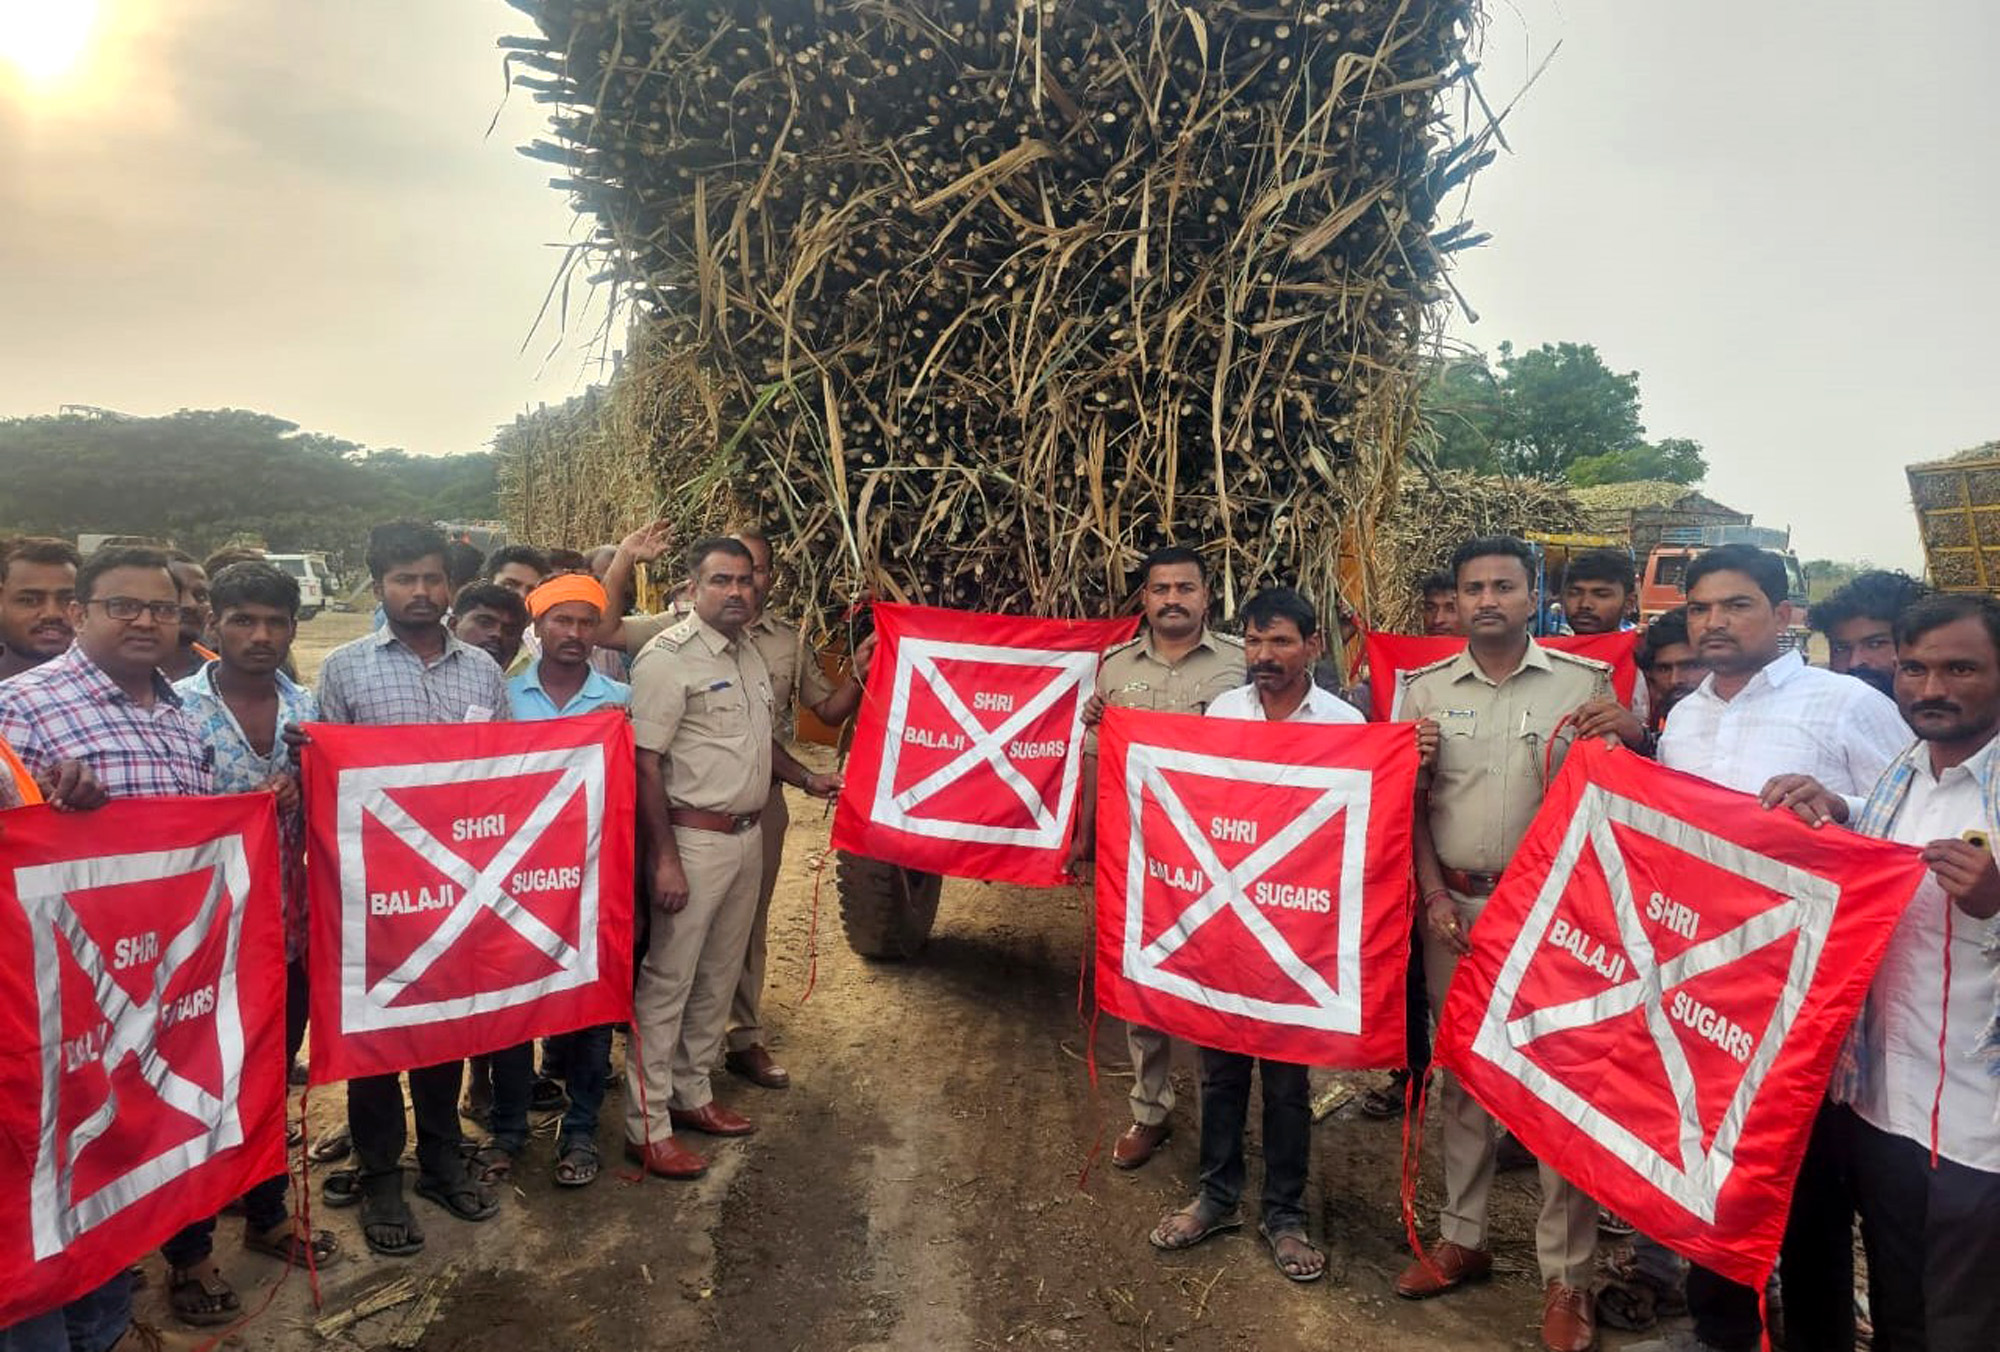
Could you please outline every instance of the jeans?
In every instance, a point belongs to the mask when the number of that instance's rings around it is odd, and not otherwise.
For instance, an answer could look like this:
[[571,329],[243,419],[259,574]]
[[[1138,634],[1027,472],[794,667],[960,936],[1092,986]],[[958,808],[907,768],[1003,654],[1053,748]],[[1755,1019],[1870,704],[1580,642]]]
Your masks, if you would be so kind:
[[105,1284],[60,1308],[0,1330],[0,1352],[104,1352],[122,1337],[132,1322],[132,1282],[128,1273],[121,1271]]
[[[1785,1299],[1786,1342],[1790,1352],[1851,1352],[1855,1342],[1852,1251],[1854,1207],[1851,1161],[1851,1139],[1856,1119],[1846,1107],[1822,1103],[1796,1180],[1782,1253],[1780,1277]],[[1757,1291],[1690,1262],[1685,1292],[1697,1338],[1722,1352],[1750,1352],[1761,1345],[1763,1331]]]
[[[452,1182],[465,1176],[460,1150],[463,1138],[456,1108],[463,1067],[462,1061],[408,1070],[409,1097],[417,1128],[417,1160],[422,1177]],[[407,1137],[401,1076],[391,1074],[357,1078],[348,1084],[348,1121],[361,1180],[397,1172]]]
[[609,1057],[614,1027],[607,1024],[579,1030],[563,1039],[564,1059],[561,1066],[570,1102],[561,1123],[558,1142],[573,1137],[594,1139],[610,1076]]
[[1306,1228],[1304,1199],[1310,1148],[1310,1112],[1307,1067],[1201,1047],[1200,1193],[1205,1207],[1222,1214],[1233,1213],[1240,1203],[1246,1176],[1244,1146],[1253,1068],[1261,1068],[1263,1097],[1262,1140],[1264,1159],[1263,1224],[1273,1233]]

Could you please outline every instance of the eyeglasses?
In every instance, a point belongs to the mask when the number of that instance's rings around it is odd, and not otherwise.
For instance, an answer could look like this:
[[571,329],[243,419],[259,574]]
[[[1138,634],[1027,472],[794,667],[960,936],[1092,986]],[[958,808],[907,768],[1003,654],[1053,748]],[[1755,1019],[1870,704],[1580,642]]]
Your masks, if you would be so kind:
[[178,601],[160,601],[146,602],[130,597],[110,597],[99,599],[95,597],[85,605],[101,605],[111,619],[127,622],[137,619],[142,612],[149,613],[155,621],[162,624],[177,623],[180,617],[182,608]]

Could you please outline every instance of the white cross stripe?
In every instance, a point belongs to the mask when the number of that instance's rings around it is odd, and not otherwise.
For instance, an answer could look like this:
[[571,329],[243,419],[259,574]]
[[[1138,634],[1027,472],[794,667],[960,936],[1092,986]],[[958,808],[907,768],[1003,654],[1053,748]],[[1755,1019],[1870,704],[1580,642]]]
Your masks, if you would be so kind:
[[970,745],[943,766],[895,796],[896,803],[905,813],[960,779],[977,763],[987,763],[1030,812],[1038,827],[1047,828],[1054,820],[1045,803],[1003,753],[1008,741],[1076,687],[1064,681],[1062,671],[1054,672],[1046,685],[993,729],[987,730],[961,700],[930,655],[916,656],[913,667],[960,728],[972,739]]
[[[1039,649],[906,637],[898,639],[882,755],[867,817],[877,825],[934,839],[1045,849],[1059,849],[1067,839],[1081,775],[1082,707],[1096,672],[1098,653],[1089,650]],[[993,729],[984,729],[941,668],[946,661],[1049,670],[1049,680]],[[904,790],[894,788],[904,752],[903,732],[908,726],[912,693],[919,684],[929,689],[968,743],[946,763]],[[998,825],[972,814],[972,820],[912,815],[915,809],[981,766],[988,766],[1009,791],[1030,813],[1031,826]],[[1065,745],[1058,780],[1047,797],[1006,754],[1008,743],[1031,723],[1067,701],[1072,701],[1061,731]]]
[[574,769],[566,771],[484,868],[477,868],[415,821],[399,803],[386,796],[366,809],[398,838],[461,888],[459,899],[443,922],[393,970],[370,987],[371,997],[388,1006],[412,983],[421,978],[464,932],[482,910],[489,910],[539,951],[559,965],[572,947],[503,888],[506,878],[534,846],[563,809],[583,790],[582,776]]
[[[1226,758],[1134,742],[1127,749],[1124,798],[1129,820],[1122,964],[1125,979],[1201,1005],[1269,1022],[1345,1034],[1361,1032],[1360,952],[1366,845],[1372,781],[1367,771]],[[1323,866],[1333,899],[1336,952],[1333,980],[1304,960],[1247,895],[1247,886],[1290,857],[1320,830],[1339,818],[1343,836],[1336,861]],[[1316,797],[1232,869],[1225,869],[1182,799],[1165,781],[1169,770],[1241,784],[1319,790]],[[1266,1000],[1203,984],[1163,965],[1225,906],[1238,916],[1279,970],[1298,988],[1304,998],[1294,1001]],[[1209,887],[1152,940],[1145,939],[1145,903],[1148,885],[1144,801],[1148,791],[1209,880]]]
[[1335,792],[1322,793],[1310,806],[1231,869],[1224,867],[1198,824],[1157,768],[1145,769],[1146,783],[1201,869],[1212,881],[1211,886],[1144,950],[1145,958],[1156,967],[1164,963],[1224,906],[1236,915],[1284,974],[1322,1006],[1334,1006],[1338,998],[1319,972],[1303,961],[1245,894],[1245,884],[1260,878],[1296,851],[1310,836],[1347,806]]
[[[250,875],[243,837],[228,836],[193,847],[78,859],[15,869],[15,891],[30,928],[34,977],[40,1000],[41,1121],[30,1195],[31,1232],[37,1261],[59,1254],[88,1230],[245,1140],[238,1102],[245,1052],[236,976]],[[155,963],[147,996],[136,1000],[111,975],[104,953],[71,905],[68,895],[122,885],[161,881],[199,873],[208,875],[202,901],[188,921],[172,933]],[[109,1129],[122,1111],[109,1076],[129,1056],[140,1078],[161,1102],[199,1124],[198,1132],[132,1165],[79,1199],[74,1193],[77,1158]],[[177,1072],[158,1049],[165,992],[220,930],[210,1022],[218,1055],[219,1090],[213,1093]],[[106,1084],[106,1101],[63,1134],[58,1121],[64,1030],[62,945],[89,983],[94,1008],[110,1030],[97,1056]]]
[[[347,1035],[375,1033],[492,1013],[594,983],[598,978],[599,852],[606,812],[603,746],[589,744],[517,754],[411,764],[352,767],[339,771],[335,808],[340,880],[340,1025]],[[461,889],[448,915],[385,976],[369,981],[370,892],[388,890],[373,876],[362,824],[366,817],[374,817],[398,841]],[[420,825],[392,796],[397,789],[452,788],[466,795],[490,795],[499,784],[553,772],[556,777],[484,868],[477,868]],[[582,871],[574,902],[579,940],[572,944],[508,893],[507,878],[580,794],[584,805],[583,831],[575,861]],[[527,979],[508,969],[479,974],[492,984],[466,994],[436,999],[410,999],[411,991],[458,942],[481,912],[488,910],[552,963],[554,969]]]
[[[1502,963],[1471,1050],[1513,1078],[1662,1193],[1704,1221],[1712,1222],[1746,1116],[1809,990],[1840,895],[1839,885],[1591,784],[1586,787],[1536,899]],[[1703,1148],[1695,1079],[1680,1035],[1664,1009],[1664,992],[1741,960],[1793,935],[1798,936],[1774,1010],[1764,1029],[1745,1029],[1757,1040],[1708,1146]],[[1668,1159],[1610,1114],[1525,1055],[1525,1048],[1552,1034],[1594,1026],[1642,1010],[1650,1044],[1657,1049],[1677,1120],[1677,1158]],[[1643,921],[1613,823],[1682,851],[1777,897],[1772,906],[1660,963]],[[1633,977],[1602,993],[1509,1017],[1587,845],[1602,869],[1616,925]]]

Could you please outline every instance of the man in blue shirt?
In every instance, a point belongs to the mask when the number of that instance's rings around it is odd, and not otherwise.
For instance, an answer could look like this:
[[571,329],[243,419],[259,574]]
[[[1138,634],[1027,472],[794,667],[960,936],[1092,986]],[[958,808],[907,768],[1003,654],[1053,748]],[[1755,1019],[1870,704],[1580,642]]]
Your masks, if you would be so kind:
[[[563,574],[542,583],[526,598],[541,656],[508,681],[509,704],[516,720],[539,720],[580,715],[628,705],[631,687],[593,668],[594,637],[608,602],[602,585],[587,574]],[[548,1040],[543,1066],[565,1081],[569,1100],[558,1135],[555,1180],[559,1186],[580,1187],[592,1182],[600,1169],[595,1132],[609,1074],[610,1025],[601,1025]],[[480,1150],[479,1163],[486,1181],[496,1182],[510,1175],[513,1161],[525,1147],[533,1082],[533,1045],[528,1043],[492,1054],[492,1139]]]

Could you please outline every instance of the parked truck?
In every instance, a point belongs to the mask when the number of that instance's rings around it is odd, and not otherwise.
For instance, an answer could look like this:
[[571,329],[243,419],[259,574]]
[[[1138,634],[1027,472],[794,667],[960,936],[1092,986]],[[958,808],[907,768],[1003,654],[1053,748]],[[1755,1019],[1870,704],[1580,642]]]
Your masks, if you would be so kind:
[[1918,521],[1929,584],[1943,591],[2000,594],[2000,442],[1991,442],[1943,460],[1909,465],[1905,471]]

